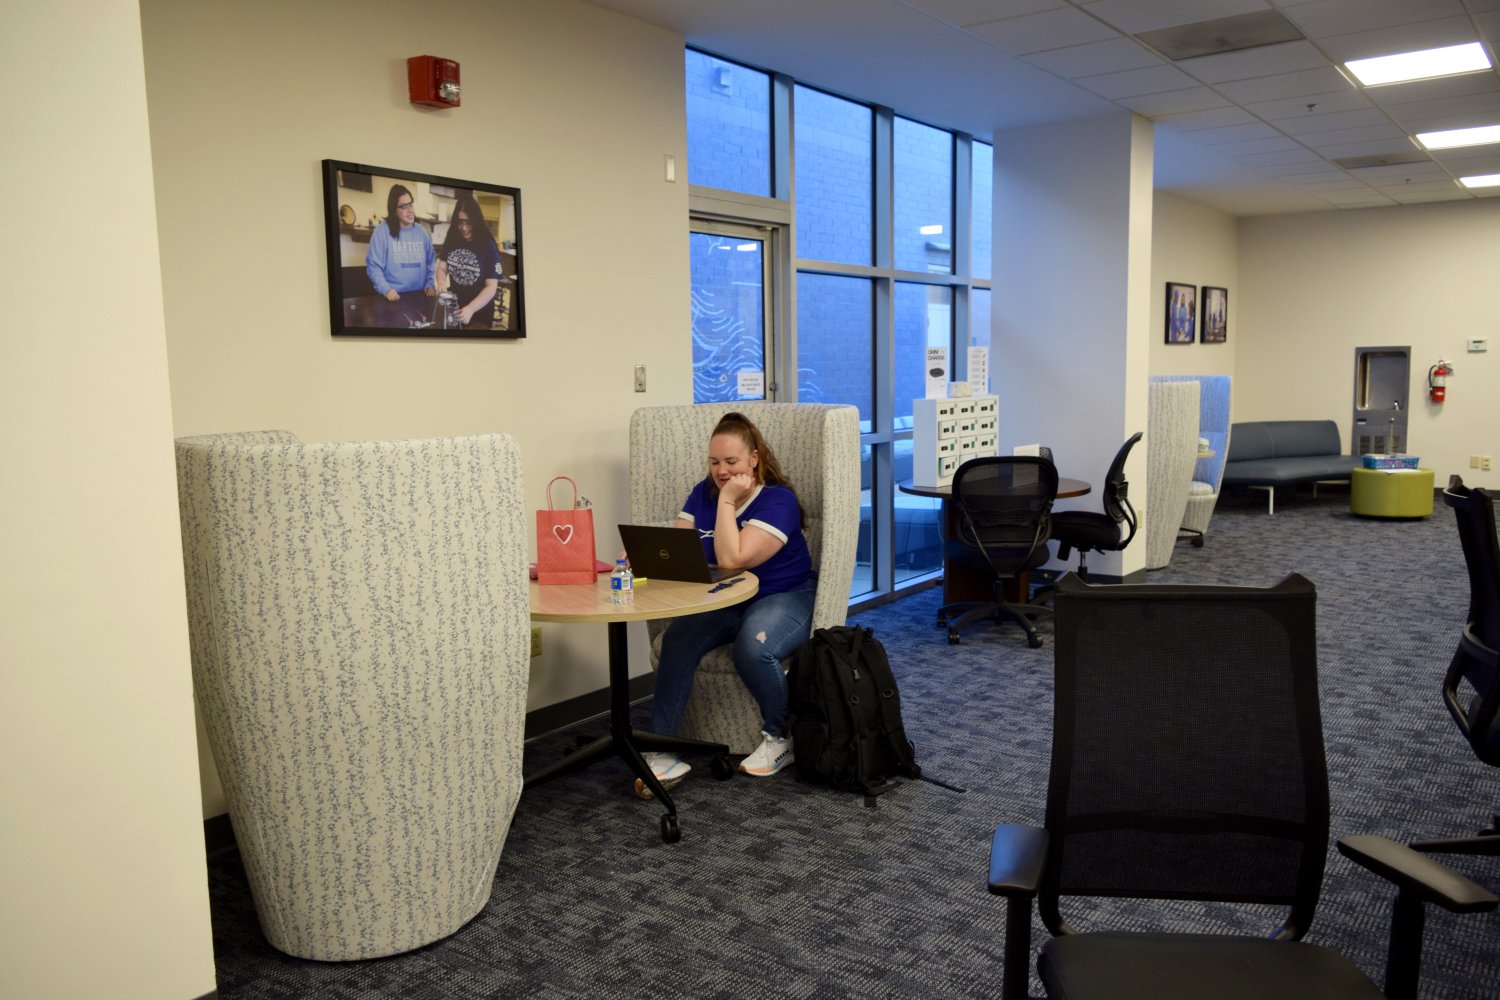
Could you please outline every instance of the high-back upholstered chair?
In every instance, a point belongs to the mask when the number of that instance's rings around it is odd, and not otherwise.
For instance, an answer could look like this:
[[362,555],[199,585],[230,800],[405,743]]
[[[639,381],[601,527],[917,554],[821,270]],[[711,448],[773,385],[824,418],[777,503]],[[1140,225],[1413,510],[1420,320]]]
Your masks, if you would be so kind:
[[176,445],[194,685],[263,931],[273,946],[294,956],[322,960],[363,960],[415,949],[453,933],[485,907],[519,794],[529,662],[528,549],[519,447],[506,434],[400,442],[301,444],[290,433],[276,431],[183,438]]
[[1195,381],[1200,385],[1198,437],[1207,441],[1207,450],[1210,454],[1196,460],[1186,508],[1181,528],[1193,536],[1193,545],[1201,547],[1217,502],[1229,446],[1232,381],[1230,376],[1187,375],[1155,377],[1160,381]]
[[1196,381],[1166,381],[1153,378],[1149,384],[1146,444],[1148,449],[1146,523],[1147,535],[1146,569],[1159,569],[1169,564],[1186,509],[1196,461],[1198,432],[1199,386]]
[[[634,523],[672,525],[694,485],[706,475],[710,433],[725,412],[742,411],[761,431],[795,489],[807,517],[806,535],[819,581],[811,625],[813,629],[841,625],[845,622],[854,565],[860,514],[860,448],[858,409],[843,405],[746,402],[651,407],[635,410],[630,425],[631,517]],[[761,719],[758,707],[734,669],[729,644],[715,649],[700,664],[678,735],[729,745],[732,754],[750,754],[760,742]],[[653,667],[657,660],[666,621],[648,622]]]

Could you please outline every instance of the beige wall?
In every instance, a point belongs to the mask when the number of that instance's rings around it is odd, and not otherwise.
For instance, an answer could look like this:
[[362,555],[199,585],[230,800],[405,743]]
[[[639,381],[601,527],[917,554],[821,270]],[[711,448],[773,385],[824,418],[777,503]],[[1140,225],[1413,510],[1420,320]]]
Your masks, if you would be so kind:
[[[1243,342],[1245,330],[1239,321],[1239,259],[1237,219],[1226,214],[1158,191],[1154,197],[1153,220],[1150,343],[1150,370],[1152,375],[1235,374],[1235,352]],[[1201,300],[1203,285],[1229,289],[1228,335],[1224,344],[1169,344],[1165,342],[1166,286],[1169,281],[1199,286],[1199,334],[1201,338]]]
[[0,180],[11,237],[0,251],[7,311],[0,331],[0,422],[6,468],[0,498],[1,606],[0,671],[0,996],[36,1000],[97,997],[181,1000],[211,992],[215,985],[193,731],[165,342],[139,18],[135,0],[58,0],[45,4],[9,4],[0,16],[0,82],[9,98],[0,111]]
[[[394,0],[222,4],[190,0],[142,0],[142,9],[176,435],[270,427],[288,428],[307,440],[402,437],[499,431],[515,434],[523,450],[529,509],[543,506],[547,480],[568,473],[596,505],[596,547],[607,555],[619,544],[615,524],[628,519],[627,421],[636,406],[689,402],[687,184],[663,181],[663,154],[685,161],[682,37],[575,1],[456,0],[432,18]],[[334,339],[329,334],[320,162],[327,158],[520,187],[528,338],[518,342],[428,342],[393,338]],[[529,703],[533,709],[606,686],[605,627],[548,625],[532,672]],[[462,108],[428,110],[408,103],[404,59],[422,53],[462,63]],[[205,816],[224,811],[216,780],[205,763]],[[648,366],[648,393],[633,393],[632,367]]]
[[[1361,346],[1411,346],[1412,362],[1408,450],[1433,469],[1440,486],[1455,471],[1473,486],[1500,487],[1500,464],[1487,473],[1468,469],[1469,454],[1489,454],[1500,462],[1500,326],[1491,291],[1500,262],[1500,198],[1487,200],[1251,218],[1240,221],[1240,296],[1231,295],[1230,343],[1237,343],[1234,414],[1238,420],[1326,418],[1337,420],[1344,445],[1348,447],[1354,384],[1354,348]],[[1426,401],[1426,370],[1441,357],[1457,364],[1446,403],[1439,407]],[[1466,354],[1465,341],[1476,336],[1491,339],[1489,353]]]

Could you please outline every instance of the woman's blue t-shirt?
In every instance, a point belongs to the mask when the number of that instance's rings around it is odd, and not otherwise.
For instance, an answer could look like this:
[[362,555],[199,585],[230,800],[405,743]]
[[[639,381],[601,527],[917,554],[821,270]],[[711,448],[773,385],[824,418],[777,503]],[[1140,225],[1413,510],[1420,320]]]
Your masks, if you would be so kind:
[[[752,568],[759,581],[758,597],[797,589],[813,575],[809,548],[801,528],[801,511],[795,494],[785,487],[763,484],[755,492],[748,503],[736,513],[736,521],[741,530],[751,525],[766,531],[784,542],[782,547],[765,562]],[[678,516],[697,527],[709,562],[715,563],[714,533],[719,495],[706,478],[696,485]]]

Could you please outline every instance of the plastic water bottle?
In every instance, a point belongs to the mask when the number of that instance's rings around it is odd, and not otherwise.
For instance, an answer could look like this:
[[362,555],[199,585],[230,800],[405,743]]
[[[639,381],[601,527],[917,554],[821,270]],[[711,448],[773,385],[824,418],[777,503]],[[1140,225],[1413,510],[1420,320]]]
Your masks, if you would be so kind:
[[617,559],[615,568],[611,574],[610,581],[611,599],[613,604],[619,606],[633,604],[633,574],[624,558]]

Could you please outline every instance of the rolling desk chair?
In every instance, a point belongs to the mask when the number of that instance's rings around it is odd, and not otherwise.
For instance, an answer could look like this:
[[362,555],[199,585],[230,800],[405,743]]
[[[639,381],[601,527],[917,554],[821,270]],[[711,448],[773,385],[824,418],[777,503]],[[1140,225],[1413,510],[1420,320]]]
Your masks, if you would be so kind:
[[945,562],[962,562],[993,577],[991,601],[961,601],[938,609],[938,628],[947,628],[949,644],[959,643],[959,629],[975,620],[1007,618],[1024,628],[1031,648],[1043,645],[1030,618],[1051,610],[1030,605],[1016,605],[1004,598],[1003,583],[1046,562],[1052,504],[1056,499],[1058,476],[1052,461],[1038,456],[978,457],[962,464],[953,477],[951,502],[955,505],[959,537],[945,542]]
[[[1144,435],[1137,431],[1119,449],[1107,472],[1102,495],[1103,513],[1088,511],[1059,511],[1052,515],[1051,535],[1059,542],[1057,557],[1066,561],[1075,547],[1079,552],[1078,575],[1086,577],[1086,555],[1088,551],[1119,551],[1128,546],[1135,536],[1138,520],[1129,498],[1129,488],[1125,473],[1125,466],[1132,448]],[[1121,538],[1120,527],[1122,523],[1128,525],[1125,534]]]

